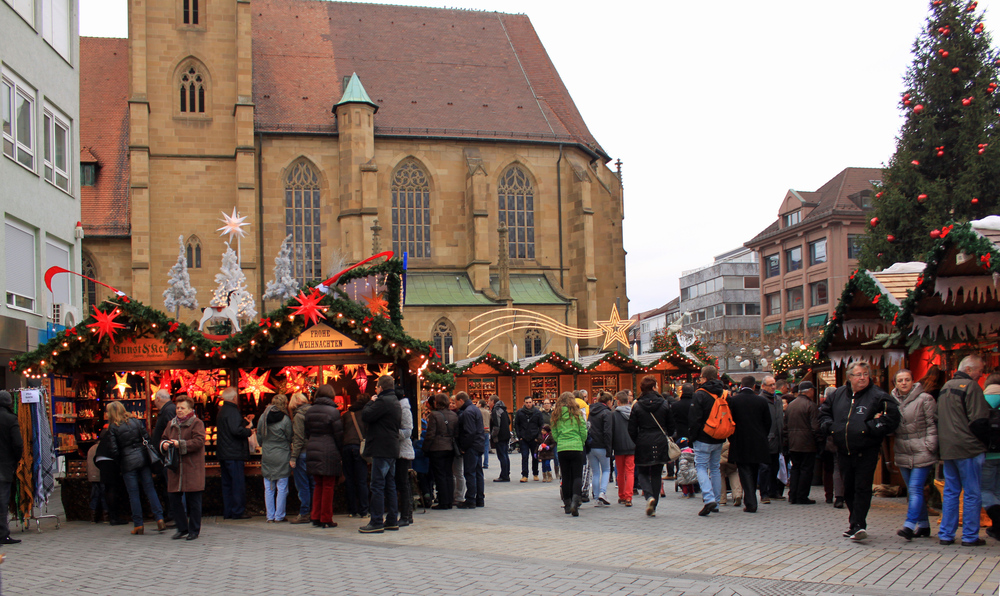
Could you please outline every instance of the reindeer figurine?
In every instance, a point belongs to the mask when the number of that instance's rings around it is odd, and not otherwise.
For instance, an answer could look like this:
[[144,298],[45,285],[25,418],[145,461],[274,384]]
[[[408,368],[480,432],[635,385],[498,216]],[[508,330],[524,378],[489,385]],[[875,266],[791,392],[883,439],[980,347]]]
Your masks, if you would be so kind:
[[233,290],[227,296],[227,302],[225,306],[209,306],[205,308],[199,326],[199,331],[203,330],[206,323],[216,319],[228,319],[232,326],[232,333],[240,333],[240,327],[235,307],[231,303],[232,295],[239,290]]

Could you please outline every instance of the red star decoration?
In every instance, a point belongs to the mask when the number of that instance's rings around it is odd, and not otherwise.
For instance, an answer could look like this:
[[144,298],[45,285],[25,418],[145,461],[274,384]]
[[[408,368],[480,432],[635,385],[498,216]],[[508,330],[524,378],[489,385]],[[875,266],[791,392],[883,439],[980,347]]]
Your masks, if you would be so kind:
[[325,315],[322,314],[321,309],[318,303],[322,299],[322,295],[315,288],[307,297],[301,290],[296,299],[300,305],[291,313],[294,315],[303,315],[311,324],[315,324],[321,318],[325,319]]
[[122,329],[126,326],[113,320],[121,313],[117,308],[110,313],[106,313],[97,309],[97,307],[93,306],[96,323],[87,325],[87,326],[98,330],[98,342],[106,335],[110,337],[113,344],[115,343],[114,333],[116,329]]
[[378,293],[376,288],[372,287],[372,292],[370,296],[364,296],[368,309],[373,315],[377,316],[388,311],[388,302]]

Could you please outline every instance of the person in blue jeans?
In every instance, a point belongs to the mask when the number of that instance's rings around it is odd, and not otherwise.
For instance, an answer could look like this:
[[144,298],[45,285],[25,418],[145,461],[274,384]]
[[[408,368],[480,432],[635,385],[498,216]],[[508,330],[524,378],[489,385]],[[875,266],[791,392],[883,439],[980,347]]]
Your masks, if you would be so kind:
[[[982,505],[992,522],[992,526],[986,530],[987,535],[1000,541],[1000,450],[997,445],[988,445],[988,450],[985,457],[981,479],[981,487]],[[990,408],[995,410],[1000,408],[1000,374],[994,373],[987,378],[984,396]]]
[[938,535],[940,545],[954,545],[958,525],[960,496],[964,491],[962,546],[980,546],[986,543],[979,537],[981,498],[980,487],[982,470],[985,459],[985,438],[980,429],[988,416],[989,406],[978,383],[985,365],[983,359],[975,353],[963,358],[954,377],[943,386],[938,397],[938,428],[940,456],[944,463],[945,484],[942,497],[942,517]]
[[224,519],[248,519],[252,516],[246,512],[245,463],[249,458],[249,437],[256,431],[250,428],[250,422],[253,418],[252,414],[245,418],[241,417],[238,402],[239,395],[236,387],[225,387],[221,395],[224,402],[216,417],[217,435],[216,455],[220,464]]
[[602,391],[598,396],[597,402],[590,406],[588,441],[591,446],[588,455],[588,460],[593,473],[592,488],[593,498],[597,500],[597,506],[609,506],[610,502],[605,498],[610,476],[610,454],[613,446],[612,439],[613,429],[612,413],[609,406],[613,397],[609,392]]
[[360,533],[382,533],[386,530],[398,531],[398,506],[395,482],[395,463],[400,454],[399,445],[399,433],[402,417],[400,404],[395,392],[395,385],[393,377],[383,374],[377,381],[378,395],[364,406],[360,416],[365,425],[365,449],[362,455],[372,458],[372,469],[370,489],[370,523],[358,529]]
[[906,484],[908,496],[908,510],[904,527],[896,533],[909,541],[913,538],[930,536],[930,526],[924,494],[924,485],[938,460],[937,403],[932,396],[924,391],[921,383],[914,383],[911,371],[902,368],[895,376],[895,387],[890,394],[899,402],[901,420],[895,434],[895,461]]
[[118,462],[129,497],[134,525],[132,534],[144,534],[143,513],[139,489],[145,494],[154,518],[157,522],[157,529],[160,533],[166,529],[162,508],[153,483],[146,446],[151,441],[144,424],[136,419],[129,416],[124,407],[120,401],[111,401],[106,408],[112,437],[111,445],[112,459]]
[[704,429],[715,401],[725,391],[716,367],[709,365],[702,368],[700,378],[704,382],[695,393],[689,412],[689,431],[694,437],[695,464],[704,505],[698,515],[706,516],[713,512],[718,512],[718,503],[721,497],[722,485],[720,466],[722,449],[725,438],[720,439],[708,435]]
[[293,436],[291,446],[291,454],[290,465],[293,469],[293,477],[300,504],[299,515],[289,521],[293,524],[303,524],[311,522],[311,499],[314,489],[315,479],[307,472],[305,447],[306,443],[305,428],[306,415],[310,407],[309,399],[303,393],[294,393],[289,403],[289,409],[292,413]]

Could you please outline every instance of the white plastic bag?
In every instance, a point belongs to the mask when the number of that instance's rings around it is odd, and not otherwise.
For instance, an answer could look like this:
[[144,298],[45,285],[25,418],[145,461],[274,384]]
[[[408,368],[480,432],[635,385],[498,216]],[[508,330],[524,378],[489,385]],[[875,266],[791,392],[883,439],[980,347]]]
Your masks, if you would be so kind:
[[785,460],[784,455],[779,453],[779,469],[777,475],[778,481],[787,486],[789,477],[788,471],[788,467]]

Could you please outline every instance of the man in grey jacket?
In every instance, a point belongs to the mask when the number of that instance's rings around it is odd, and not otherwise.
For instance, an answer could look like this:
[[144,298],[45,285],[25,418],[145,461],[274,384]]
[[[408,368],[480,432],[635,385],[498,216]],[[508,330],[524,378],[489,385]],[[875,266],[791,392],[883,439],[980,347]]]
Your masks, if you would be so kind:
[[783,401],[780,395],[775,393],[777,384],[774,376],[767,376],[762,380],[760,396],[767,400],[771,417],[771,424],[768,436],[768,447],[770,455],[769,463],[760,465],[759,479],[758,483],[761,496],[761,503],[770,505],[770,499],[784,500],[782,493],[782,484],[778,481],[779,463],[779,458],[784,441],[784,424]]
[[982,428],[988,416],[989,406],[978,383],[984,368],[984,360],[974,353],[966,357],[960,362],[958,372],[941,389],[938,400],[938,431],[940,456],[944,463],[945,484],[942,497],[942,518],[938,536],[941,545],[954,545],[958,523],[959,507],[959,496],[964,490],[964,511],[978,514],[963,516],[962,546],[980,546],[986,543],[979,537],[981,500],[980,479],[986,450]]

